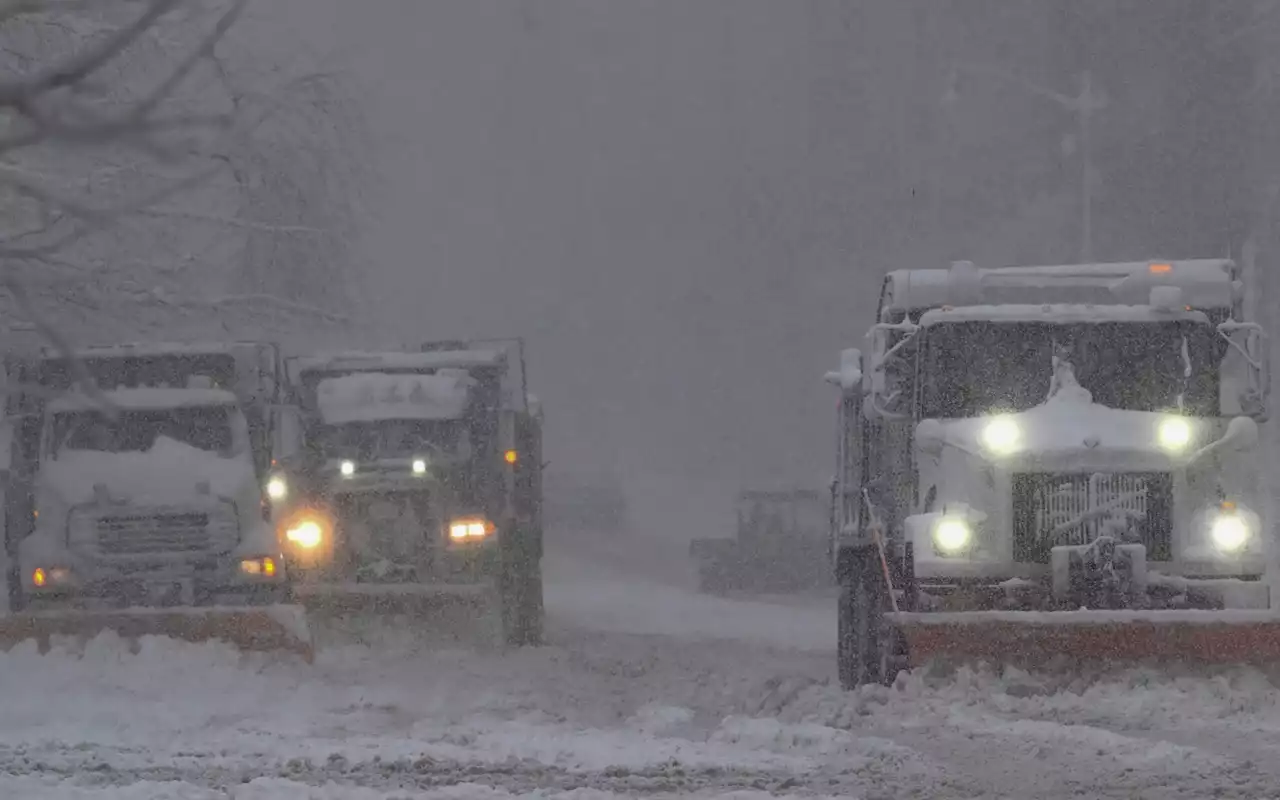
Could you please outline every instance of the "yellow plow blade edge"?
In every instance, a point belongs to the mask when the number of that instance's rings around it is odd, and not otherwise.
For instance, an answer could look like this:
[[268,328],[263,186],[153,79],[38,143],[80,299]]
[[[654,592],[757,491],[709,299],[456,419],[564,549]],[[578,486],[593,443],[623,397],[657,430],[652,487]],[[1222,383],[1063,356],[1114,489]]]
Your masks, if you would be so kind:
[[51,636],[88,639],[110,630],[125,639],[135,639],[149,635],[163,636],[190,642],[217,640],[227,642],[242,650],[268,652],[283,651],[301,655],[308,663],[314,659],[314,646],[303,608],[291,605],[267,606],[144,608],[41,611],[0,616],[0,649],[7,650],[26,640],[37,640],[40,652],[49,652]]
[[914,668],[934,662],[983,662],[1032,669],[1067,660],[1121,665],[1157,662],[1181,662],[1205,665],[1272,665],[1280,662],[1280,614],[1270,610],[1231,610],[1087,611],[1017,612],[900,613],[887,615],[906,642],[909,665]]

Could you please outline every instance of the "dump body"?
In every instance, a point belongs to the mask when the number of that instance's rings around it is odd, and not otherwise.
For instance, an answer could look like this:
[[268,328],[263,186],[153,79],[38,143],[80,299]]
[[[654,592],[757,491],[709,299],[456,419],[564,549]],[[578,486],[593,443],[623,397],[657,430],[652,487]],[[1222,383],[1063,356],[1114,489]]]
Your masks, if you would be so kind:
[[[1073,628],[1053,613],[1073,610],[1269,609],[1271,597],[1265,580],[1269,539],[1262,528],[1256,421],[1266,418],[1267,375],[1261,331],[1242,318],[1242,276],[1230,261],[1159,262],[981,270],[962,262],[951,269],[890,273],[877,322],[868,335],[868,356],[847,350],[842,369],[827,376],[842,392],[833,532],[842,598],[841,661],[846,684],[890,677],[895,664],[920,663],[946,628],[961,648],[1031,616],[995,620],[990,614],[1040,611],[1052,623],[1018,633],[1067,642]],[[938,612],[968,614],[947,621],[919,616]]]
[[438,600],[497,599],[504,611],[508,641],[537,640],[541,625],[541,494],[540,411],[529,401],[522,379],[523,365],[510,366],[511,353],[502,347],[430,347],[421,352],[343,353],[286,358],[288,423],[281,425],[283,456],[268,483],[273,517],[303,600],[313,607],[370,606],[390,612]]
[[735,538],[696,538],[690,544],[690,554],[697,565],[701,590],[716,593],[746,590],[754,592],[795,592],[815,589],[831,584],[830,546],[826,503],[818,491],[796,489],[784,491],[745,490],[738,496]]
[[8,406],[14,425],[6,515],[11,609],[36,613],[29,619],[8,618],[9,636],[24,626],[61,632],[109,627],[184,636],[272,630],[304,651],[310,644],[281,627],[271,613],[251,609],[290,602],[289,584],[275,533],[263,514],[262,487],[271,458],[270,405],[276,393],[276,348],[262,343],[214,344],[155,343],[84,348],[68,359],[49,350],[27,359],[10,358]]

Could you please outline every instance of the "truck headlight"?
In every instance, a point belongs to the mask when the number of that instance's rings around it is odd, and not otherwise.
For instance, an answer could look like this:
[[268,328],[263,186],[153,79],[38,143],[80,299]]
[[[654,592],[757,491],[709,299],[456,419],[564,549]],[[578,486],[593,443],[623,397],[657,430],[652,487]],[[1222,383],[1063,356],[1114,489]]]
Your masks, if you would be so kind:
[[450,522],[449,531],[450,538],[455,541],[477,540],[482,539],[493,533],[496,529],[492,522],[482,517],[467,517],[454,519]]
[[241,572],[248,575],[267,577],[275,577],[278,570],[278,566],[276,560],[269,556],[266,557],[243,559],[240,563]]
[[286,539],[290,542],[304,549],[313,549],[320,545],[323,538],[323,529],[319,522],[313,519],[303,519],[288,528],[285,533]]
[[355,463],[349,460],[345,460],[340,463],[339,468],[341,474],[345,477],[349,477],[353,475],[355,471]]
[[266,485],[266,489],[268,497],[273,500],[282,500],[288,495],[288,488],[287,483],[283,477],[279,476],[272,476],[268,481]]
[[1167,451],[1174,453],[1180,452],[1186,449],[1190,442],[1192,432],[1190,424],[1183,418],[1171,415],[1160,422],[1157,429],[1157,440],[1160,446]]
[[949,554],[954,554],[963,550],[968,547],[972,539],[972,528],[965,520],[957,518],[943,518],[934,527],[932,536],[936,547],[943,552]]
[[1242,549],[1248,541],[1250,533],[1249,527],[1241,516],[1235,513],[1222,513],[1213,520],[1210,530],[1210,535],[1215,546],[1224,553],[1235,553]]
[[48,588],[67,585],[71,580],[71,571],[65,567],[36,567],[31,574],[31,585],[36,588]]
[[981,441],[988,450],[997,455],[1008,455],[1018,450],[1021,444],[1021,428],[1015,420],[1007,417],[997,417],[986,424],[981,433]]

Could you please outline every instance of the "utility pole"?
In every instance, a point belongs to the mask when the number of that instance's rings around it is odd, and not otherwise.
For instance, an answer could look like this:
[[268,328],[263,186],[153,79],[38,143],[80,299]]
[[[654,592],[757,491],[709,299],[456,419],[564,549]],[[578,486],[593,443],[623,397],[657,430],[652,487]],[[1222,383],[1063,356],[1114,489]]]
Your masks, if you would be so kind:
[[1094,262],[1092,239],[1092,169],[1091,118],[1094,108],[1091,73],[1086,69],[1082,74],[1080,94],[1073,103],[1077,111],[1080,125],[1080,138],[1082,185],[1081,263],[1090,264]]
[[[1105,108],[1105,99],[1094,92],[1091,71],[1085,70],[1080,76],[1080,91],[1074,97],[1040,86],[1014,74],[998,68],[980,65],[960,63],[953,68],[956,73],[960,71],[993,76],[1022,87],[1033,94],[1051,99],[1067,110],[1076,113],[1079,127],[1079,147],[1081,163],[1081,232],[1080,259],[1082,263],[1094,263],[1092,213],[1093,167],[1092,144],[1092,119],[1094,112]],[[944,99],[945,104],[954,102],[958,96],[954,74],[951,85]]]

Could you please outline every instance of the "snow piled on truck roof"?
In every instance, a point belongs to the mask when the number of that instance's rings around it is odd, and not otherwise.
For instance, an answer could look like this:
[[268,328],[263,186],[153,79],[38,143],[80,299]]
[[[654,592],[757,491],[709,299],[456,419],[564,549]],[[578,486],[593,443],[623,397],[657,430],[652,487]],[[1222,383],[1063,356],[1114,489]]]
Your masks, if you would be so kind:
[[[235,394],[225,390],[206,388],[191,389],[185,388],[139,387],[121,389],[103,390],[100,395],[109,403],[121,409],[134,410],[154,410],[208,406],[238,405],[239,400]],[[101,408],[103,404],[101,399],[78,392],[73,392],[61,396],[49,403],[49,411],[53,413],[89,410]]]
[[317,402],[322,419],[327,424],[405,419],[424,420],[460,419],[465,414],[474,380],[462,370],[438,372],[434,374],[401,374],[378,372],[365,372],[322,379],[317,386]]
[[921,326],[947,322],[985,321],[1002,322],[1091,323],[1102,322],[1154,322],[1187,321],[1208,324],[1209,318],[1201,311],[1167,310],[1145,305],[1042,304],[1013,304],[1009,305],[978,305],[941,308],[928,311],[920,317]]

